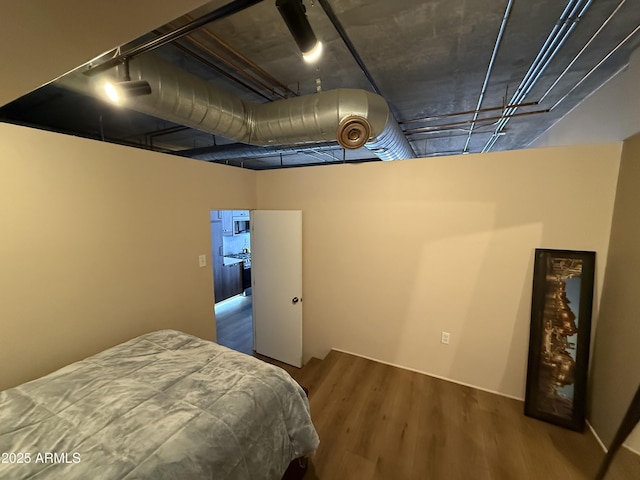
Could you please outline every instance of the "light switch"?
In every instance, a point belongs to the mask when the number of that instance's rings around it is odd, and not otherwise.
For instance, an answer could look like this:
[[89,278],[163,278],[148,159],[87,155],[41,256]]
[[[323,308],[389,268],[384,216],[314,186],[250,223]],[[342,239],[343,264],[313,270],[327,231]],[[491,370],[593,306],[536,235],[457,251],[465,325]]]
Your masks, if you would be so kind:
[[199,267],[206,267],[207,263],[207,259],[206,254],[201,254],[203,255],[199,255]]

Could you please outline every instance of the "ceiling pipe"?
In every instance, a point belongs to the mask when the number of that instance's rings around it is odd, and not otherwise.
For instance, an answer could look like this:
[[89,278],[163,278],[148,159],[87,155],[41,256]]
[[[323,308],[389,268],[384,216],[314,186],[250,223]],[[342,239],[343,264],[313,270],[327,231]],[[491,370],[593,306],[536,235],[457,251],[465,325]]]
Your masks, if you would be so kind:
[[473,120],[462,152],[468,152],[468,148],[475,125],[487,88],[489,80],[497,54],[499,48],[505,31],[508,20],[510,16],[514,0],[509,0],[503,16],[497,37],[495,42],[481,90],[474,114],[473,115]]
[[582,8],[575,18],[576,19],[571,20],[570,25],[560,41],[559,41],[546,61],[540,68],[535,77],[531,81],[529,87],[522,93],[522,98],[526,97],[551,62],[555,57],[560,49],[564,44],[583,17],[594,0],[589,0]]
[[[217,44],[222,48],[243,62],[265,80],[276,88],[280,89],[286,94],[283,96],[298,96],[299,94],[288,87],[249,58],[237,50],[217,35],[206,29],[202,29],[200,33],[207,37]],[[186,18],[191,20],[188,14]]]
[[[563,101],[585,81],[596,70],[618,50],[631,38],[640,30],[640,25],[638,25],[605,56],[600,62],[599,62],[585,75],[562,97],[552,106],[550,110],[554,109]],[[609,79],[614,77],[628,65],[626,65],[616,72]]]
[[[445,129],[456,126],[472,124],[483,122],[493,122],[505,118],[504,114],[499,116],[489,117],[478,119],[454,122],[446,124],[428,126],[411,129],[403,131],[406,135],[410,135],[432,131],[437,131],[444,128]],[[549,108],[544,110],[539,110],[526,112],[514,113],[508,116],[507,118],[525,116],[543,113],[549,113]]]
[[187,46],[183,45],[179,42],[176,42],[172,45],[189,55],[196,60],[211,69],[215,71],[248,90],[268,101],[272,101],[273,99],[242,80],[216,65],[198,53],[197,53]]
[[[247,102],[222,90],[211,83],[168,64],[157,58],[148,55],[130,60],[130,71],[132,79],[144,79],[150,83],[153,94],[129,99],[125,107],[163,119],[240,142],[256,145],[304,144],[337,141],[345,148],[352,149],[366,147],[382,160],[415,158],[415,154],[384,99],[378,95],[363,90],[339,89],[285,99],[263,104]],[[83,75],[69,75],[60,79],[59,84],[95,96],[93,89],[104,79],[100,78],[91,79]],[[119,76],[119,66],[104,77]]]
[[585,44],[581,50],[576,54],[567,66],[563,71],[556,79],[553,83],[540,98],[539,103],[543,102],[544,100],[571,68],[575,63],[578,59],[591,44],[622,7],[627,0],[622,0],[598,29],[590,38]]
[[318,0],[318,2],[325,12],[327,16],[340,36],[343,42],[347,48],[374,90],[378,95],[382,95],[380,90],[374,80],[372,76],[346,32],[335,12],[327,0]]
[[[393,160],[394,158],[385,152],[388,148],[391,151],[403,151],[402,155],[406,158],[414,158],[415,154],[411,146],[402,132],[392,112],[389,109],[387,126],[384,133],[381,136],[381,142],[379,146],[367,145],[367,147],[383,160]],[[382,97],[382,93],[374,80],[372,76],[334,11],[327,0],[318,0],[318,2],[323,9],[347,48],[374,90],[374,92]]]
[[[567,4],[560,17],[528,70],[509,103],[516,104],[521,103],[535,85],[543,73],[562,47],[590,6],[593,0],[587,0],[585,4],[582,0],[570,0]],[[496,129],[483,148],[482,153],[490,151],[499,138],[502,131],[517,109],[513,108],[504,111],[504,118],[497,122]]]
[[[221,55],[214,51],[202,42],[194,38],[191,37],[186,39],[186,40],[205,53],[217,59],[225,65],[247,79],[270,93],[270,94],[278,96],[281,98],[288,98],[284,93],[276,92],[272,85],[267,84],[261,79],[255,77],[243,68],[232,61],[225,58]],[[271,97],[268,101],[272,101]]]
[[299,153],[304,149],[310,148],[317,151],[342,149],[336,142],[321,142],[323,143],[307,144],[303,146],[288,145],[268,146],[255,146],[242,143],[234,143],[207,147],[203,147],[180,151],[175,153],[181,156],[199,160],[210,161],[218,161],[231,160],[241,158],[253,158],[271,156],[281,154],[292,154]]
[[457,112],[436,115],[432,116],[406,120],[398,122],[401,125],[412,123],[417,123],[426,122],[457,116],[501,110],[503,111],[508,108],[516,107],[517,108],[529,106],[535,106],[539,104],[539,102],[528,102],[515,105],[505,105],[493,107],[489,107]]
[[221,7],[178,28],[130,49],[117,55],[109,60],[96,66],[93,66],[84,72],[86,75],[93,76],[106,71],[120,64],[126,60],[151,51],[174,41],[200,28],[209,23],[225,18],[261,2],[263,0],[235,0]]

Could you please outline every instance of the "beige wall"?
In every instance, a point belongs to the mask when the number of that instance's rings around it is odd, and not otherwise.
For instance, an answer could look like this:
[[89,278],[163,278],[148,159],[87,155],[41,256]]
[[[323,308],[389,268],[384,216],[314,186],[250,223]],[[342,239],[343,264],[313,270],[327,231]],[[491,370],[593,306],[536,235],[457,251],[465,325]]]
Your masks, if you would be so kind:
[[112,0],[103,2],[80,0],[2,0],[0,11],[0,55],[3,73],[0,77],[0,105],[3,105],[114,48],[130,41],[150,31],[203,4],[206,0]]
[[[531,295],[533,250],[537,247],[597,250],[597,290],[602,286],[621,144],[607,144],[587,147],[558,148],[401,161],[258,172],[258,208],[303,210],[304,271],[304,355],[322,357],[333,347],[518,397],[524,396]],[[440,331],[451,332],[450,346],[440,344]]]
[[[255,207],[255,172],[4,124],[0,124],[0,321],[0,390],[35,377],[133,336],[159,328],[176,328],[210,339],[215,339],[209,209]],[[208,267],[198,268],[199,254],[207,254]]]
[[[624,413],[640,382],[640,297],[638,293],[640,286],[638,275],[640,271],[640,223],[638,219],[638,208],[640,204],[640,134],[624,142],[611,234],[609,257],[602,298],[600,318],[594,348],[590,401],[591,405],[590,419],[596,431],[607,445],[611,442]],[[627,444],[640,452],[640,435],[637,431]]]
[[[305,353],[320,356],[333,346],[521,397],[527,345],[532,249],[538,247],[598,249],[598,284],[601,288],[618,154],[614,145],[376,164],[259,173],[260,208],[303,208],[305,228]],[[0,362],[13,366],[0,375],[0,389],[40,374],[143,330],[170,325],[212,338],[210,267],[195,269],[196,256],[208,247],[208,224],[199,220],[209,208],[252,208],[255,200],[255,174],[0,124],[0,262]],[[0,76],[0,106],[97,56],[206,2],[202,0],[115,0],[101,4],[76,0],[4,1],[0,18],[0,55],[9,74]],[[584,118],[607,118],[588,135],[592,142],[625,137],[602,137],[603,132],[636,125],[637,110],[628,110],[630,96],[618,94],[626,89],[628,73],[608,89],[630,114],[601,115],[583,115],[578,109],[564,119],[553,134],[545,134],[536,145],[573,143],[571,132],[585,132]],[[449,348],[438,343],[441,329],[453,333]],[[571,195],[555,196],[565,187]]]

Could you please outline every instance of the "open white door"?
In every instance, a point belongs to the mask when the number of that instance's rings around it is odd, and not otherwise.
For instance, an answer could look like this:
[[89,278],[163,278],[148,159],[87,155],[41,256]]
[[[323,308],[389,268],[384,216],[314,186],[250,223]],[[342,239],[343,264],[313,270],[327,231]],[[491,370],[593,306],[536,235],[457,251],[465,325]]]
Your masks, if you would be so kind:
[[254,346],[255,352],[297,367],[302,367],[302,211],[295,211],[251,210],[251,245]]

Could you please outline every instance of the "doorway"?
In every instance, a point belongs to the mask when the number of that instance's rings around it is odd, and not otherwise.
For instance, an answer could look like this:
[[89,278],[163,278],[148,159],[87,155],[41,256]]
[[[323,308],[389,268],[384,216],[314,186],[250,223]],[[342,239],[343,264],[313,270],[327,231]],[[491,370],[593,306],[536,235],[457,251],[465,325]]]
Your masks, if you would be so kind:
[[253,210],[250,215],[247,210],[212,210],[210,214],[216,323],[219,344],[251,354],[259,354],[298,367],[302,367],[302,210]]
[[212,251],[212,264],[214,280],[214,292],[217,341],[221,345],[251,355],[254,347],[253,331],[251,277],[251,241],[249,227],[249,210],[211,210],[210,215]]

